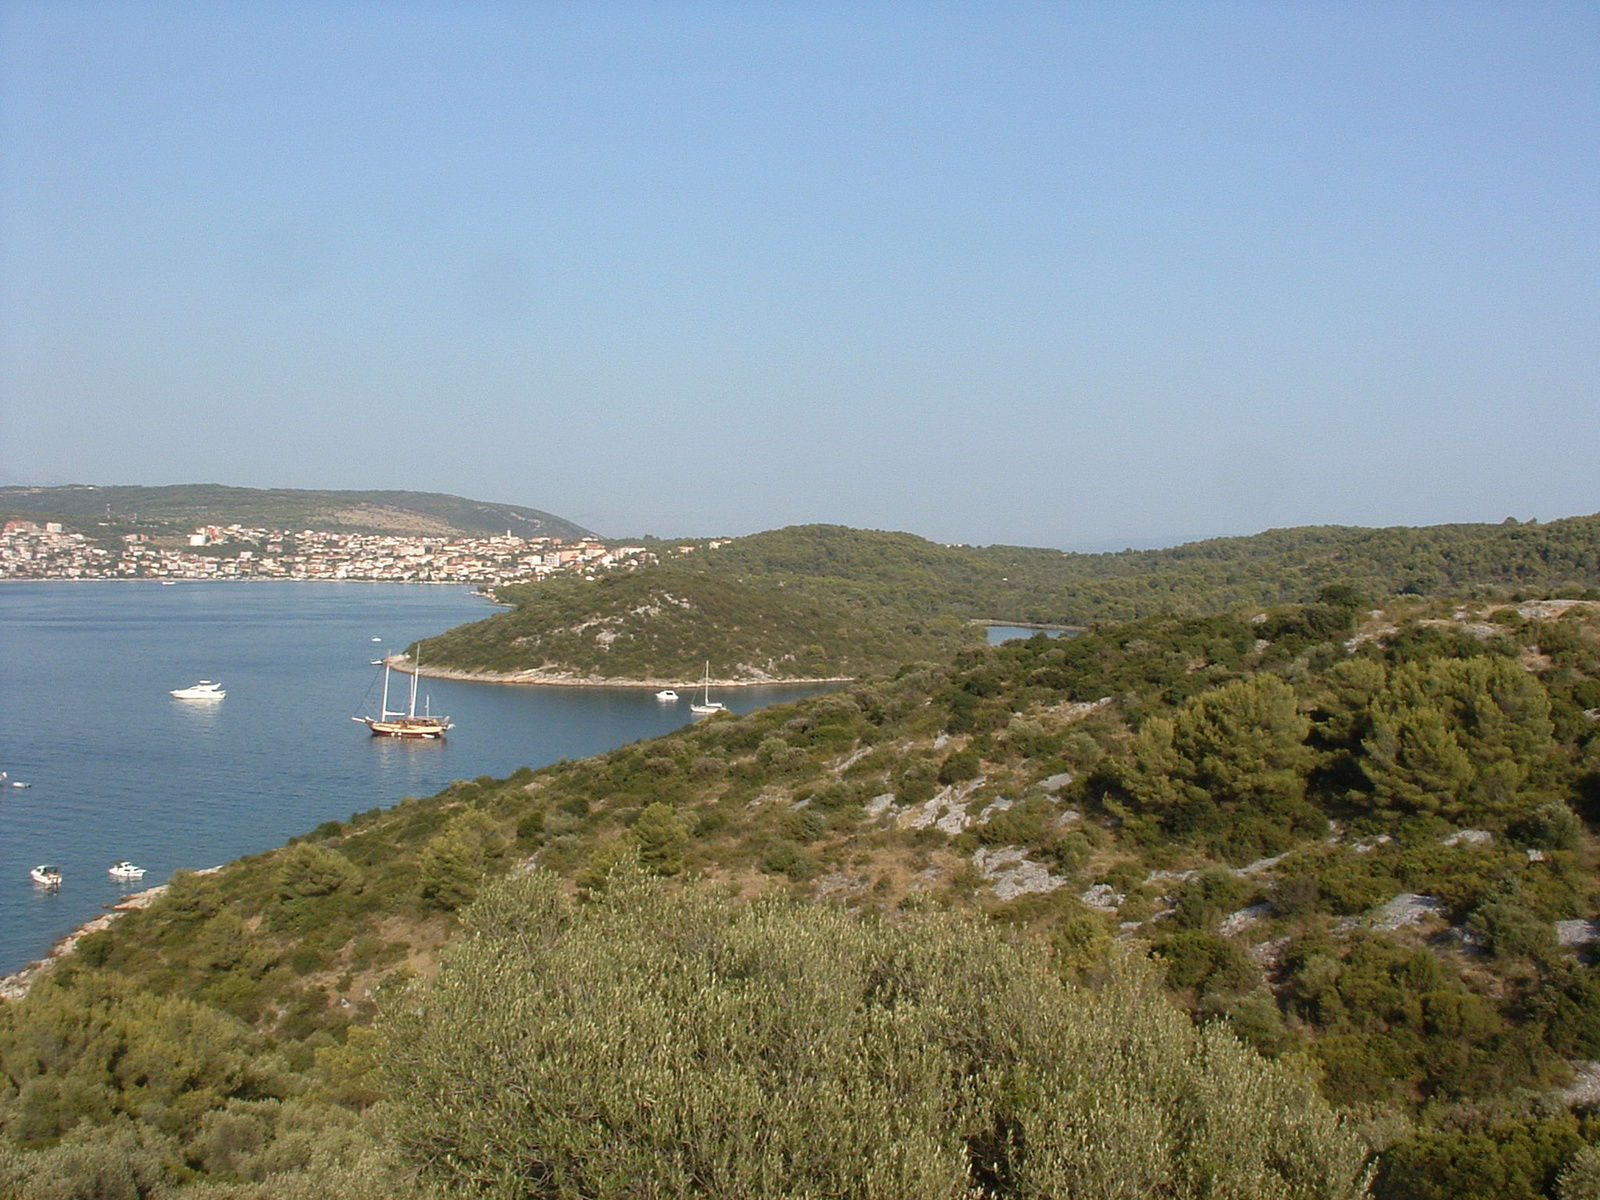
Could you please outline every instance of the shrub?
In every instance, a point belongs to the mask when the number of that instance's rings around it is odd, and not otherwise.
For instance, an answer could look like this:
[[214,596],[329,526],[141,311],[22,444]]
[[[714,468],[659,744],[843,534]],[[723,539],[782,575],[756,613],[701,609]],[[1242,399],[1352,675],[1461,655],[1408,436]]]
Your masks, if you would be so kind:
[[645,807],[632,827],[631,834],[638,846],[638,860],[641,866],[652,873],[665,876],[677,874],[683,867],[683,859],[688,843],[688,833],[682,821],[669,805],[658,802]]
[[1513,839],[1522,845],[1543,850],[1560,851],[1576,849],[1581,842],[1583,827],[1581,820],[1566,804],[1552,799],[1540,805],[1511,825],[1509,831]]
[[969,749],[953,753],[947,757],[941,765],[937,777],[939,783],[949,785],[976,778],[980,772],[980,759],[975,751]]
[[814,859],[800,846],[789,838],[774,838],[768,845],[761,861],[762,870],[770,874],[782,874],[797,880],[809,879],[816,874],[817,866]]
[[519,937],[466,939],[447,951],[437,978],[381,1015],[378,1056],[395,1106],[388,1126],[401,1152],[435,1181],[492,1197],[592,1196],[946,1198],[954,1195],[1116,1197],[1276,1196],[1355,1200],[1366,1186],[1365,1149],[1297,1073],[1261,1059],[1220,1028],[1197,1029],[1165,1001],[1149,972],[1127,957],[1113,958],[1100,995],[1063,986],[1037,955],[966,919],[924,914],[892,924],[859,920],[839,908],[768,900],[738,907],[634,876],[615,875],[604,901],[573,910],[561,900],[559,879],[519,883],[545,893]]

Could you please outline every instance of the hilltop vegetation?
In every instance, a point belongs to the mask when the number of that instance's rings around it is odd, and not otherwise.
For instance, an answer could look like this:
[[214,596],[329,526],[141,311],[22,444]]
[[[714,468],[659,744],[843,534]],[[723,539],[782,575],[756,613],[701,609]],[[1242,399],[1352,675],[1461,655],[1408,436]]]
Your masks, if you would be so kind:
[[942,659],[958,644],[978,638],[961,623],[982,620],[1075,626],[1161,614],[1200,616],[1238,608],[1311,601],[1327,586],[1347,587],[1375,599],[1408,595],[1583,594],[1600,586],[1600,517],[1579,517],[1545,524],[1457,525],[1415,529],[1304,528],[1195,543],[1167,550],[1088,555],[1011,547],[942,546],[914,536],[818,525],[792,527],[698,548],[627,580],[593,588],[560,580],[502,588],[498,597],[519,610],[430,641],[429,660],[459,669],[488,672],[540,672],[566,678],[688,680],[708,656],[719,679],[856,676],[913,659]]
[[350,491],[242,488],[211,484],[153,487],[118,486],[0,487],[0,518],[60,521],[92,535],[103,521],[117,533],[166,529],[183,533],[200,525],[240,524],[247,527],[335,532],[431,535],[501,534],[509,530],[518,536],[578,539],[590,532],[562,518],[530,508],[486,503],[444,494],[403,491]]
[[699,680],[708,660],[713,678],[736,680],[851,677],[888,670],[902,662],[933,654],[942,655],[978,639],[978,630],[952,616],[919,618],[893,606],[865,612],[819,590],[756,585],[723,575],[689,571],[674,564],[586,579],[556,579],[498,589],[497,598],[515,604],[515,609],[428,639],[427,660],[453,669],[487,673],[533,672],[546,679],[626,679],[680,683]]
[[[1329,588],[1315,602],[1244,613],[1101,624],[1076,638],[979,647],[747,717],[717,716],[667,737],[373,811],[208,876],[179,876],[162,900],[93,937],[0,1017],[0,1179],[148,1177],[147,1195],[186,1178],[229,1195],[400,1194],[410,1187],[489,1195],[942,1194],[963,1175],[988,1196],[1063,1194],[1056,1147],[1102,1145],[1143,1184],[1109,1173],[1084,1195],[1334,1196],[1357,1192],[1371,1151],[1380,1200],[1556,1196],[1600,1187],[1600,1133],[1571,1065],[1600,1058],[1595,822],[1600,811],[1600,604],[1392,601],[1376,615],[1349,589]],[[1080,1045],[1098,1070],[1090,1081],[1038,1047]],[[1179,1099],[1201,1084],[1219,1089],[1186,1116]],[[1144,1005],[1156,977],[1171,1008]],[[1227,1167],[1201,1146],[1238,1148]],[[1308,1079],[1323,1099],[1294,1098]]]

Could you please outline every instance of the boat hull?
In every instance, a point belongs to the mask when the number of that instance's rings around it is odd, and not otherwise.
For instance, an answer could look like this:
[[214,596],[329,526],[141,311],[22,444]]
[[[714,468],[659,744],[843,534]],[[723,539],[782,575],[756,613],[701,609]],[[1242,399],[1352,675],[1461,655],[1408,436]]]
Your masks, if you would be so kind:
[[417,740],[431,740],[443,738],[446,732],[451,726],[449,720],[425,718],[403,718],[384,720],[363,718],[363,723],[367,725],[373,736]]
[[184,700],[207,701],[217,701],[225,698],[226,693],[220,684],[216,684],[209,681],[202,680],[199,684],[186,688],[171,690],[170,695],[176,698]]

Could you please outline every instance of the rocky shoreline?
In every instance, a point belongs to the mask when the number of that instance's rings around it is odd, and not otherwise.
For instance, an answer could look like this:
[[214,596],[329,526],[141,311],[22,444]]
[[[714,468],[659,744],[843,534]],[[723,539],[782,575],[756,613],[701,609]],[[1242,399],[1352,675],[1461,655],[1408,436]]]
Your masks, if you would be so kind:
[[[470,671],[428,665],[416,670],[408,657],[392,655],[386,662],[392,669],[405,674],[417,673],[422,677],[477,682],[541,686],[642,689],[694,689],[705,685],[705,679],[619,678],[578,675],[574,673],[543,669],[508,672]],[[788,677],[764,676],[759,678],[711,679],[708,685],[714,689],[801,685],[813,685],[854,682],[855,677]]]
[[[107,928],[126,913],[148,907],[167,890],[167,884],[161,884],[123,897],[100,916],[83,923],[53,945],[45,958],[31,963],[15,973],[0,977],[0,1000],[13,1001],[22,999],[37,979],[75,951],[82,938]],[[202,875],[221,871],[221,865],[193,872]]]

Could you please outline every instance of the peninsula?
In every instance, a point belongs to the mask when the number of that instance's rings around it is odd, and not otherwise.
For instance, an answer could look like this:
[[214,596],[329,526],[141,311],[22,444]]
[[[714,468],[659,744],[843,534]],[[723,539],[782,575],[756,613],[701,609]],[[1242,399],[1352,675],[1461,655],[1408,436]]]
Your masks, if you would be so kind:
[[1287,603],[1326,604],[1328,597],[1511,593],[1532,589],[1580,597],[1600,586],[1600,516],[1583,516],[1541,524],[1458,525],[1397,529],[1314,527],[1188,544],[1167,550],[1080,555],[1039,548],[948,546],[906,534],[821,525],[798,526],[732,539],[679,545],[634,568],[496,587],[493,595],[512,610],[431,638],[424,671],[508,682],[674,686],[699,679],[706,659],[719,685],[852,678],[943,658],[982,641],[982,622],[1077,628],[1160,613],[1200,616]]

